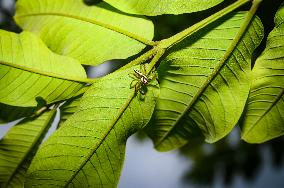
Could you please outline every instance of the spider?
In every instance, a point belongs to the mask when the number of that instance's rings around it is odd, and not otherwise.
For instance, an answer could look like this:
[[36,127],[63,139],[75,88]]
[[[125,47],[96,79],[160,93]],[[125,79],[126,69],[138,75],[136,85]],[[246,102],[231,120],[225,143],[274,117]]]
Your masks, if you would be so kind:
[[135,92],[138,93],[138,91],[141,95],[145,95],[147,91],[147,87],[146,87],[156,76],[157,75],[151,76],[146,76],[146,70],[145,65],[144,65],[140,67],[141,71],[139,70],[135,70],[134,68],[134,73],[130,73],[129,76],[134,79],[133,80],[130,85],[130,88],[135,88]]

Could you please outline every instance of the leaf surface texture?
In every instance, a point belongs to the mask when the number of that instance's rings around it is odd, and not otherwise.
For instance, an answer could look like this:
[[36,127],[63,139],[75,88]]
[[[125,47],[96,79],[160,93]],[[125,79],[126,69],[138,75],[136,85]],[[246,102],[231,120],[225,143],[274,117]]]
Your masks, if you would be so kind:
[[56,113],[56,109],[49,111],[45,112],[40,116],[36,118],[27,118],[23,120],[18,124],[12,127],[0,142],[0,186],[4,188],[16,188],[23,187],[25,179],[25,175],[31,161],[32,157],[52,123],[54,119]]
[[82,63],[88,65],[97,65],[111,59],[123,59],[136,54],[142,50],[146,46],[143,41],[152,41],[154,29],[152,22],[142,17],[133,16],[121,13],[105,3],[100,3],[94,6],[87,6],[80,0],[19,0],[17,2],[15,19],[22,28],[36,33],[40,36],[50,49],[59,54],[70,56],[77,59]]
[[253,80],[244,118],[242,128],[242,139],[250,143],[261,143],[284,134],[284,3],[275,15],[275,27],[268,37],[266,48],[262,54],[257,60],[252,72],[252,76]]
[[179,14],[195,12],[207,9],[212,7],[222,2],[224,0],[104,0],[104,1],[121,10],[128,13],[133,14],[138,14],[143,15],[154,16],[164,14]]
[[133,79],[127,74],[134,72],[132,68],[116,72],[104,77],[93,84],[84,95],[78,109],[41,147],[35,157],[28,172],[29,175],[25,186],[30,187],[106,187],[116,187],[119,179],[124,158],[126,140],[131,134],[145,126],[150,118],[154,109],[155,103],[159,90],[154,87],[148,86],[148,91],[143,101],[137,95],[136,97],[134,90],[129,88]]
[[86,74],[84,69],[79,62],[71,58],[57,55],[50,51],[40,39],[35,35],[29,32],[25,32],[18,34],[0,30],[0,102],[5,104],[24,107],[31,107],[37,105],[36,97],[41,98],[49,103],[66,99],[73,96],[85,85],[86,79]]
[[263,28],[259,19],[255,18],[246,32],[238,43],[234,48],[232,53],[225,59],[225,55],[243,23],[246,13],[237,13],[217,21],[201,31],[191,36],[172,50],[161,63],[158,71],[161,82],[161,94],[158,100],[151,126],[147,132],[154,141],[155,146],[158,150],[165,151],[182,146],[187,143],[189,139],[198,136],[203,135],[206,141],[211,143],[217,141],[227,135],[237,123],[242,113],[249,93],[250,85],[251,57],[254,50],[259,44],[263,35]]

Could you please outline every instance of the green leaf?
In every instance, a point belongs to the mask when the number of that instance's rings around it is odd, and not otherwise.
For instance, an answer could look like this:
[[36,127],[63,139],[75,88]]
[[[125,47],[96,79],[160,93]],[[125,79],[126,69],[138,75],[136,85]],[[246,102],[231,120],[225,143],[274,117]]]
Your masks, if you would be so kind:
[[143,99],[135,94],[134,88],[130,89],[130,85],[133,80],[128,74],[134,73],[133,68],[122,70],[104,77],[93,84],[83,97],[78,111],[67,120],[41,147],[35,157],[28,171],[28,176],[26,184],[27,187],[50,187],[54,186],[63,187],[116,187],[119,179],[124,158],[126,141],[129,136],[146,125],[152,114],[159,90],[155,87],[148,85],[148,90]]
[[142,50],[147,45],[144,45],[150,43],[153,37],[154,29],[152,22],[142,17],[132,16],[119,12],[105,3],[100,3],[95,6],[88,6],[84,4],[82,0],[19,0],[17,3],[15,20],[22,28],[36,33],[40,36],[50,49],[57,53],[70,56],[79,60],[82,64],[91,65],[96,65],[102,63],[107,60],[114,59],[123,59],[136,54]]
[[88,89],[91,86],[87,86],[80,90],[81,93],[77,96],[66,101],[65,102],[62,106],[59,107],[60,111],[60,120],[58,124],[58,128],[72,115],[76,112],[79,107],[81,99],[83,95]]
[[75,113],[79,107],[82,96],[81,94],[80,96],[78,96],[67,101],[59,108],[60,110],[60,121],[58,127],[60,127],[68,118],[69,120],[69,117]]
[[164,14],[179,14],[196,12],[210,8],[222,2],[224,0],[168,0],[150,0],[152,1],[146,0],[103,0],[106,2],[122,11],[132,14],[146,15],[150,16],[154,16]]
[[0,30],[0,91],[1,89],[0,98],[0,102],[6,104],[14,106],[30,107],[38,105],[37,104],[36,98],[42,98],[48,103],[63,100],[74,96],[85,84],[88,80],[86,78],[86,74],[84,69],[79,62],[71,58],[57,55],[51,52],[39,38],[30,32],[25,32],[18,34]]
[[35,151],[36,151],[47,131],[50,127],[54,119],[56,113],[56,109],[49,111],[45,112],[40,116],[36,118],[27,118],[22,121],[18,124],[11,128],[5,136],[0,142],[0,187],[5,188],[16,188],[23,187],[25,179],[25,175]]
[[254,50],[259,44],[263,36],[263,28],[259,19],[255,18],[248,29],[238,42],[234,40],[244,20],[246,13],[238,13],[217,21],[201,31],[191,36],[172,50],[170,54],[161,62],[159,73],[161,92],[153,117],[152,124],[147,131],[149,135],[154,141],[156,148],[161,151],[165,151],[182,146],[187,143],[190,138],[203,134],[207,142],[211,143],[219,140],[229,133],[238,121],[242,113],[249,93],[250,85],[251,57]]
[[284,7],[284,3],[277,13],[275,19],[276,26],[268,36],[266,49],[257,60],[252,72],[252,79],[253,77],[249,98],[247,104],[246,110],[242,124],[242,139],[250,143],[261,143],[284,134]]
[[31,115],[35,112],[35,108],[28,107],[23,107],[11,106],[0,103],[0,126],[2,120],[2,123],[6,123],[11,122],[15,120],[17,120],[21,118],[30,116]]

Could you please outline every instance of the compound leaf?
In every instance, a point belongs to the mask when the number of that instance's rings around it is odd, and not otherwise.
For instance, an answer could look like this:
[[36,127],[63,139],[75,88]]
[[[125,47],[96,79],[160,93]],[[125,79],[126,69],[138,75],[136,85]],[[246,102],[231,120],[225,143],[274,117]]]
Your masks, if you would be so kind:
[[142,17],[132,16],[119,12],[105,3],[100,3],[93,6],[88,6],[83,3],[83,0],[18,0],[16,6],[16,11],[15,20],[22,28],[36,33],[40,36],[50,49],[59,54],[70,56],[79,60],[82,64],[95,65],[102,63],[107,60],[114,59],[123,59],[136,54],[142,50],[146,46],[145,43],[149,43],[153,37],[154,28],[152,22]]
[[25,176],[28,167],[34,154],[46,133],[53,121],[56,113],[56,109],[49,111],[45,112],[37,118],[27,118],[23,120],[18,124],[12,127],[0,142],[0,186],[4,188],[18,188],[24,186]]
[[0,102],[8,105],[26,107],[32,107],[37,105],[36,98],[40,98],[49,103],[66,99],[75,95],[85,84],[88,80],[86,78],[86,74],[84,69],[79,62],[71,58],[57,55],[50,51],[40,39],[35,35],[29,32],[25,32],[17,34],[1,30],[0,31]]
[[122,71],[118,71],[102,78],[96,82],[87,90],[82,99],[78,109],[41,147],[35,157],[28,171],[27,181],[25,186],[30,187],[49,187],[53,186],[64,187],[116,187],[120,175],[124,157],[126,141],[129,136],[137,130],[145,126],[150,118],[154,109],[156,99],[159,91],[156,87],[148,86],[148,90],[143,100],[136,96],[134,89],[130,89],[130,85],[133,80],[128,74],[134,72],[132,67]]
[[224,0],[168,0],[115,0],[103,0],[106,2],[122,11],[132,14],[146,15],[150,16],[154,16],[164,14],[179,14],[195,12],[207,9],[212,7],[222,2]]
[[275,22],[276,26],[268,36],[266,48],[262,54],[257,60],[252,72],[252,77],[253,79],[250,93],[247,104],[246,110],[242,124],[242,139],[250,143],[261,143],[284,134],[284,21],[284,3],[275,16]]
[[[158,150],[165,151],[182,146],[187,143],[189,139],[203,134],[207,142],[215,142],[227,135],[237,123],[242,113],[249,93],[250,85],[251,57],[254,50],[259,44],[263,35],[263,28],[259,19],[255,18],[250,24],[250,26],[236,46],[231,47],[231,43],[235,38],[244,20],[246,13],[238,13],[219,20],[203,30],[193,35],[177,46],[162,62],[158,71],[161,82],[161,94],[158,100],[153,119],[152,124],[147,131],[151,138],[154,140],[155,146]],[[227,54],[232,50],[228,57]]]

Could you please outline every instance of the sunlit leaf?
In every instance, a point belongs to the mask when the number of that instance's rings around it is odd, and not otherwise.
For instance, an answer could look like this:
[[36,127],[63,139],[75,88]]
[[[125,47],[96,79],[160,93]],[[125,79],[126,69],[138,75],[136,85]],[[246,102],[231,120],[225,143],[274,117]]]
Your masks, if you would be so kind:
[[207,9],[212,7],[222,2],[224,0],[168,0],[115,0],[104,0],[104,1],[121,10],[128,13],[134,14],[147,15],[152,16],[164,14],[179,14],[195,12]]
[[252,76],[253,80],[244,118],[242,128],[242,139],[250,143],[261,143],[284,134],[284,21],[284,3],[277,13],[275,19],[276,26],[268,36],[266,48],[262,54],[257,60],[252,72]]
[[76,112],[79,107],[82,96],[80,96],[82,95],[78,96],[67,101],[59,108],[60,110],[60,119],[58,127],[59,127],[72,115]]
[[53,121],[56,113],[55,109],[44,113],[40,116],[36,118],[27,118],[22,121],[18,124],[11,128],[8,132],[0,142],[0,187],[3,188],[9,187],[10,188],[16,188],[23,187],[25,179],[25,175],[34,154],[46,133]]
[[39,100],[44,100],[49,103],[70,98],[75,95],[83,87],[87,81],[85,71],[79,62],[71,58],[57,55],[51,52],[37,36],[29,32],[25,32],[18,34],[0,30],[0,102],[9,105],[26,107],[31,106],[36,106],[37,104],[36,98]]
[[50,49],[57,53],[70,56],[78,59],[81,63],[89,65],[96,65],[111,59],[120,59],[129,57],[138,53],[146,46],[144,43],[148,43],[153,37],[154,28],[152,22],[142,17],[132,16],[119,12],[105,3],[100,3],[94,6],[88,6],[83,3],[83,0],[19,0],[17,3],[15,20],[22,28],[36,33],[40,36]]
[[[43,144],[36,155],[28,171],[28,175],[26,185],[28,187],[36,186],[41,187],[49,187],[53,186],[64,187],[116,187],[119,179],[124,158],[126,141],[129,136],[146,125],[151,116],[154,109],[156,99],[159,91],[156,87],[149,85],[148,90],[145,96],[135,95],[134,88],[130,89],[130,85],[133,80],[128,74],[134,73],[133,68],[116,72],[105,77],[94,83],[83,96],[80,106],[77,112],[73,115]],[[157,84],[156,80],[153,84]]]
[[[185,144],[192,138],[196,136],[204,135],[206,141],[211,143],[217,141],[227,135],[237,123],[242,113],[249,93],[250,85],[251,57],[254,50],[259,44],[263,35],[263,28],[259,19],[255,17],[248,30],[242,37],[238,44],[232,48],[231,44],[244,21],[246,13],[238,13],[219,20],[203,30],[190,37],[173,49],[166,58],[162,61],[158,71],[161,82],[161,94],[158,100],[155,112],[153,116],[152,126],[149,127],[148,133],[155,143],[155,147],[159,150],[164,151],[179,147]],[[229,56],[225,58],[231,47],[233,51]]]

